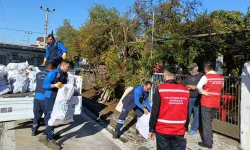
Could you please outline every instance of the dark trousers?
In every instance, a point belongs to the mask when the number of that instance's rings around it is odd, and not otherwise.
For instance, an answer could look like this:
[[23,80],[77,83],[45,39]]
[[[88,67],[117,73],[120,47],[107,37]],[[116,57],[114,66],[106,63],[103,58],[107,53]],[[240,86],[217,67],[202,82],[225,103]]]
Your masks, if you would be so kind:
[[213,145],[213,137],[212,126],[212,122],[216,112],[217,112],[217,109],[215,108],[210,108],[202,106],[201,107],[201,117],[202,121],[201,122],[202,126],[200,135],[201,135],[202,142],[205,144],[210,146]]
[[52,62],[53,62],[56,68],[59,66],[62,60],[62,58],[58,56],[54,57],[50,57],[48,62],[47,60],[47,63]]
[[47,135],[49,140],[52,140],[54,135],[54,126],[50,126],[49,127],[48,122],[51,117],[51,115],[55,101],[56,100],[52,98],[50,99],[46,99],[45,102],[45,116],[46,128],[44,134],[45,134]]
[[41,118],[43,114],[45,111],[45,100],[38,100],[34,99],[33,106],[34,119],[33,120],[33,126],[32,131],[37,131],[40,126],[40,124]]
[[199,118],[200,105],[199,105],[200,103],[200,99],[198,98],[189,98],[189,100],[188,111],[189,109],[188,114],[186,125],[185,126],[187,130],[188,128],[188,127],[190,120],[192,112],[193,112],[193,122],[191,124],[191,130],[196,131],[198,129],[199,125],[199,120],[200,116]]
[[[129,111],[128,111],[124,108],[123,108],[121,113],[118,119],[117,124],[115,130],[115,132],[119,133],[121,130],[122,126],[123,126],[128,115]],[[144,114],[142,110],[137,107],[136,107],[133,109],[136,114],[136,115],[138,118],[142,116]]]
[[166,135],[158,133],[156,133],[156,138],[157,150],[185,150],[186,146],[186,140],[184,138],[184,134],[183,136],[173,135]]

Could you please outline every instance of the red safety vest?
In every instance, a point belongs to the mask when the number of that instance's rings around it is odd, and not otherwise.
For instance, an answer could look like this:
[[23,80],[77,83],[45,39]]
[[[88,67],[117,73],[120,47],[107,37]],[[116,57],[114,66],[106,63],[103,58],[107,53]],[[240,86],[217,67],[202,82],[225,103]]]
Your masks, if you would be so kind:
[[210,108],[219,108],[220,104],[221,95],[221,91],[223,86],[224,80],[223,76],[222,76],[218,74],[208,74],[206,75],[207,79],[207,83],[208,84],[204,85],[203,90],[204,90],[210,93],[210,96],[208,97],[204,95],[201,96],[201,105]]
[[161,100],[159,115],[156,126],[156,132],[167,135],[184,135],[185,133],[185,125],[184,127],[187,118],[188,110],[188,100],[190,95],[189,91],[185,86],[180,84],[175,84],[165,83],[158,86],[159,91]]

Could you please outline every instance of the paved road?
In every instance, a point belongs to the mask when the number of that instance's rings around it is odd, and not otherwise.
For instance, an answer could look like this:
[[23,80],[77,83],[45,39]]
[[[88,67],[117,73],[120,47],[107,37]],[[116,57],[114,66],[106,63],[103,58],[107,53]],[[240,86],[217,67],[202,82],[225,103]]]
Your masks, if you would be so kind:
[[[128,131],[123,135],[129,139],[125,144],[119,140],[114,140],[109,132],[101,127],[101,126],[84,114],[81,114],[81,116],[75,116],[75,122],[69,125],[62,126],[56,128],[56,133],[60,133],[61,137],[57,142],[61,145],[63,150],[79,149],[90,150],[156,150],[155,144],[156,145],[155,141],[145,140],[138,140],[142,138],[140,138],[136,135]],[[31,137],[31,130],[32,122],[29,120],[18,121],[5,123],[5,127],[2,138],[3,146],[0,145],[0,150],[50,150],[41,143],[38,142],[38,137]],[[237,150],[238,143],[235,141],[219,135],[214,134],[214,142],[215,140],[214,150],[220,150],[224,149],[229,150]],[[194,136],[188,136],[187,139],[188,143],[187,146],[187,150],[204,150],[196,144],[201,140],[198,134]],[[41,127],[40,131],[44,131],[44,127]]]
[[[64,150],[76,149],[93,150],[120,150],[127,149],[120,140],[112,140],[112,135],[106,130],[102,128],[92,120],[84,114],[75,117],[75,122],[69,125],[67,125],[56,128],[56,132],[61,133],[61,138],[57,142],[61,145]],[[50,150],[41,143],[38,142],[38,136],[34,137],[30,136],[31,134],[31,130],[32,122],[29,120],[23,120],[21,121],[9,122],[5,124],[5,130],[3,136],[3,150]],[[41,128],[42,131],[45,128]]]

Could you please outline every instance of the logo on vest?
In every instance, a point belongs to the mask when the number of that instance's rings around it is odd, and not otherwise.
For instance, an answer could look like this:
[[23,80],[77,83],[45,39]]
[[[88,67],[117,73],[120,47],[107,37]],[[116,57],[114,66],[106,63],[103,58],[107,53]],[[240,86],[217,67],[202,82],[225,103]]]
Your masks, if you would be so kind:
[[60,77],[60,73],[57,73],[56,78],[59,78]]

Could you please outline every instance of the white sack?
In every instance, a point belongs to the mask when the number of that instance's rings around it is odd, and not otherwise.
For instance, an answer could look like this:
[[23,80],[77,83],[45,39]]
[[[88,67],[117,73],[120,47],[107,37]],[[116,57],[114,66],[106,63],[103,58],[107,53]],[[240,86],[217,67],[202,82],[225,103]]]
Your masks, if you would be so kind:
[[34,67],[34,70],[36,73],[41,72],[39,68],[38,67]]
[[0,80],[4,80],[5,79],[6,80],[7,73],[7,69],[4,65],[0,65]]
[[75,83],[75,79],[74,75],[68,72],[68,76],[67,83],[70,84],[74,84]]
[[136,128],[142,136],[146,139],[150,138],[148,137],[149,133],[149,127],[150,113],[146,115],[145,114],[143,115],[138,119],[136,124]]
[[29,65],[27,61],[26,62],[20,63],[10,63],[7,65],[7,69],[10,70],[20,70],[28,68]]
[[74,90],[74,86],[71,84],[66,84],[61,88],[59,89],[57,95],[51,116],[48,123],[51,126],[56,126],[62,124],[67,124],[71,122],[73,122],[74,109],[74,105],[78,102],[73,101],[76,100],[78,100],[73,98]]
[[36,85],[36,74],[38,74],[34,71],[30,71],[28,76],[29,82],[28,91],[32,92],[35,91]]
[[11,83],[11,88],[13,91],[13,93],[23,93],[27,92],[29,84],[29,80],[28,77],[24,76],[14,76],[16,77],[12,77],[9,79],[10,85]]
[[36,75],[39,71],[40,72],[39,68],[32,65],[30,66],[26,69],[27,74],[28,72],[29,84],[28,91],[32,92],[35,91],[36,85]]
[[125,91],[122,97],[117,105],[115,109],[119,112],[121,112],[123,105],[123,103],[122,102],[126,95],[133,90],[133,87],[128,87]]
[[19,76],[26,77],[27,77],[26,71],[22,70],[9,70],[8,73],[8,78],[7,79],[9,82],[10,78],[15,78]]
[[10,90],[7,83],[7,69],[4,65],[0,65],[0,95],[2,95],[8,93]]
[[6,94],[10,92],[10,88],[8,86],[7,88],[1,91],[0,92],[0,96]]
[[74,91],[74,95],[80,95],[82,90],[82,78],[80,76],[74,75],[68,72],[68,75],[67,84],[73,84],[75,89]]

